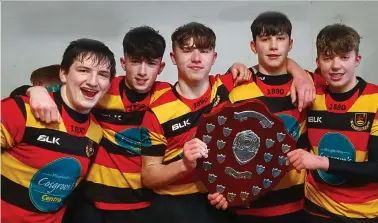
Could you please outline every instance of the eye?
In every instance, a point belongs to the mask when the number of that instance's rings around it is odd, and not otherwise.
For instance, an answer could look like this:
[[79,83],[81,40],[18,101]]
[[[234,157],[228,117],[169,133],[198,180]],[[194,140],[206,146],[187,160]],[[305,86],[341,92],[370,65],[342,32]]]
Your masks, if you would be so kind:
[[86,69],[79,69],[78,71],[82,73],[87,73],[90,72]]
[[211,51],[208,49],[201,49],[200,52],[203,53],[209,53]]

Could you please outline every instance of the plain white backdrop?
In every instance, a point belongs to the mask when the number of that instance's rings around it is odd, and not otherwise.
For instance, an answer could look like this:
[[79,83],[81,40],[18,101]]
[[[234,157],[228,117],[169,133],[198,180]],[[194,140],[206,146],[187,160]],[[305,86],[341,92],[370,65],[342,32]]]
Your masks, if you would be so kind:
[[258,61],[248,46],[251,39],[250,26],[254,18],[260,13],[266,11],[281,11],[289,17],[293,25],[292,37],[295,41],[289,56],[296,61],[304,68],[313,70],[315,66],[316,51],[315,46],[315,38],[320,29],[326,25],[338,22],[344,23],[355,28],[363,38],[360,47],[362,62],[357,71],[359,75],[371,82],[378,84],[378,76],[375,72],[377,60],[376,56],[378,52],[378,2],[321,2],[313,1],[273,2],[252,2],[230,1],[225,2],[203,1],[191,2],[187,1],[173,2],[162,1],[146,2],[65,2],[1,2],[1,98],[5,97],[15,88],[24,84],[29,84],[29,76],[32,71],[42,66],[59,63],[64,50],[72,40],[84,37],[97,39],[102,41],[110,47],[117,57],[117,75],[125,74],[118,61],[122,53],[122,40],[124,35],[130,28],[142,25],[148,25],[158,30],[166,39],[167,47],[164,59],[167,63],[165,70],[157,79],[174,83],[177,79],[177,72],[169,57],[171,46],[170,34],[179,26],[188,22],[195,21],[203,23],[211,27],[217,35],[217,46],[218,58],[212,70],[213,74],[225,72],[233,62],[241,62],[247,65],[253,65]]

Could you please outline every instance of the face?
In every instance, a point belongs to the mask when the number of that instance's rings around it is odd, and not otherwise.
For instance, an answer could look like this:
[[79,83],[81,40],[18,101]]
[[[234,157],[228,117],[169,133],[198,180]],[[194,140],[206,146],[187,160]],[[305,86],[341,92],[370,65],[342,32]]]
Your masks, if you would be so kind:
[[110,70],[107,66],[107,64],[103,64],[97,65],[96,61],[91,58],[85,58],[83,62],[76,60],[74,62],[71,66],[68,71],[61,70],[60,75],[61,79],[64,84],[62,88],[62,94],[63,100],[67,103],[69,107],[81,113],[88,113],[92,109],[108,90],[110,86],[110,77],[111,75]]
[[176,65],[179,72],[179,76],[184,79],[188,81],[200,81],[208,78],[212,65],[214,64],[217,57],[217,53],[212,49],[200,49],[196,48],[195,44],[193,44],[193,39],[192,39],[182,48],[176,45],[172,52],[170,53],[171,59],[174,65]]
[[320,54],[316,60],[318,66],[320,70],[322,75],[329,85],[331,90],[336,93],[341,93],[346,92],[350,90],[354,87],[356,82],[357,82],[355,72],[355,68],[359,65],[361,60],[361,56],[359,55],[353,50],[353,51],[340,55],[331,56],[324,54]]
[[291,50],[293,41],[289,37],[287,34],[280,34],[273,36],[256,36],[256,42],[251,41],[250,46],[253,52],[258,55],[259,66],[263,69],[261,70],[266,70],[270,73],[275,72],[281,72],[280,70],[284,68],[286,71],[286,62],[289,51]]
[[127,56],[125,57],[121,57],[120,61],[123,68],[126,73],[125,83],[127,87],[134,90],[139,93],[145,93],[150,91],[152,87],[156,80],[157,76],[161,73],[165,66],[165,62],[162,62],[162,58],[160,58],[149,60],[143,60],[137,59]]

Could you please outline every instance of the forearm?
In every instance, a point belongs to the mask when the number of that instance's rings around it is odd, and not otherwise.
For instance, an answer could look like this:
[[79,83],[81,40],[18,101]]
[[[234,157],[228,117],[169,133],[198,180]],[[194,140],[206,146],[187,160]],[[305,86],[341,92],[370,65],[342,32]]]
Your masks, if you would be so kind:
[[142,181],[144,185],[145,186],[149,188],[156,188],[165,186],[171,184],[185,175],[190,172],[185,167],[181,158],[180,160],[170,163],[166,165],[160,163],[148,164],[142,167]]
[[371,181],[378,182],[378,162],[374,161],[358,162],[352,162],[334,159],[332,158],[328,158],[329,160],[329,168],[327,172],[331,174],[333,174],[345,177],[349,180],[366,180]]
[[302,78],[307,77],[307,75],[304,69],[299,66],[296,62],[289,58],[287,60],[287,72],[291,74],[293,78]]

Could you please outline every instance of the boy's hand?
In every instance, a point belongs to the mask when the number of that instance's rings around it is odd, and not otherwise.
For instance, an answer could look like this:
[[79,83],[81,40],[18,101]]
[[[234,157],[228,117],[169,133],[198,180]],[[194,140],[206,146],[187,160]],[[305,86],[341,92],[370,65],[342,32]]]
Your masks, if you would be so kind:
[[303,170],[301,169],[314,170],[321,169],[325,171],[328,171],[329,165],[329,161],[327,157],[321,157],[313,154],[302,149],[297,149],[288,153],[287,155],[289,163],[292,166],[298,171]]
[[234,63],[229,70],[232,74],[234,81],[234,86],[236,86],[240,83],[248,81],[251,79],[252,73],[244,64],[240,63]]
[[56,104],[55,103],[52,99],[45,88],[40,86],[36,86],[29,88],[27,91],[27,95],[28,95],[30,99],[29,100],[31,110],[36,119],[38,119],[42,122],[44,122],[48,124],[51,122],[56,122],[60,123],[60,114]]
[[302,71],[306,74],[300,75],[304,77],[298,78],[294,78],[293,81],[291,88],[291,94],[292,103],[293,103],[297,102],[298,108],[300,112],[305,108],[309,106],[314,102],[316,95],[315,87],[313,83],[304,71]]
[[221,209],[223,210],[227,209],[228,205],[228,203],[225,198],[224,198],[222,194],[216,193],[212,194],[208,194],[208,198],[211,204],[217,208],[217,209]]

